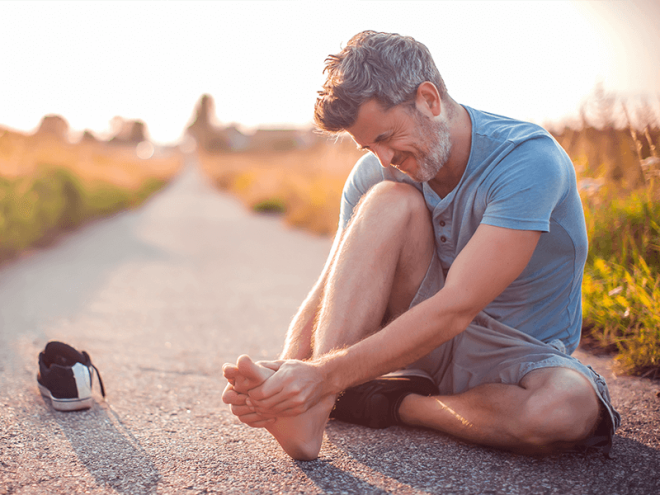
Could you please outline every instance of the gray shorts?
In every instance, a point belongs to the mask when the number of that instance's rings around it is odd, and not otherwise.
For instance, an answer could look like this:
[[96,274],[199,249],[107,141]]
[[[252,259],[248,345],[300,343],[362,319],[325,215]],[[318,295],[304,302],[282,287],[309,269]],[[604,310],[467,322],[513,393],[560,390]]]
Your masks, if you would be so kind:
[[[612,406],[606,382],[596,371],[567,354],[564,344],[559,340],[545,343],[504,324],[481,311],[466,330],[408,367],[409,369],[422,370],[434,380],[442,395],[457,394],[481,384],[490,383],[518,384],[527,373],[540,368],[561,367],[576,370],[587,378],[593,387],[602,405],[600,421],[593,435],[578,446],[578,450],[585,450],[590,447],[596,447],[609,454],[614,433],[620,424],[620,415]],[[438,292],[444,283],[444,277],[438,260],[435,255],[424,280],[412,302],[411,307],[429,298]]]

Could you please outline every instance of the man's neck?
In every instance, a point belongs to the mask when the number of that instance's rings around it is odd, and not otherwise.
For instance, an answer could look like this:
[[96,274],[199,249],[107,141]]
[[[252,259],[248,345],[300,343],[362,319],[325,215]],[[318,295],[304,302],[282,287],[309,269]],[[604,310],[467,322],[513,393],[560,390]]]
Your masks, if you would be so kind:
[[452,101],[451,105],[455,105],[455,115],[451,120],[449,126],[452,146],[449,158],[445,164],[434,178],[428,181],[429,186],[442,198],[446,197],[459,183],[467,166],[471,149],[472,122],[466,109],[462,106]]

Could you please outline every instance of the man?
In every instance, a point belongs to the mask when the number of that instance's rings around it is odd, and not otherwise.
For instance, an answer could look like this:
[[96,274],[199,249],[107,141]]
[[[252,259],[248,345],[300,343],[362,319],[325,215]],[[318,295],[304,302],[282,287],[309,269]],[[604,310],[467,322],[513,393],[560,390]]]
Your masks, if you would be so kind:
[[408,425],[432,428],[470,442],[529,454],[542,454],[596,446],[608,454],[620,417],[611,405],[605,380],[570,355],[578,345],[581,326],[581,280],[587,253],[586,229],[572,162],[543,128],[459,105],[450,97],[427,48],[410,37],[367,31],[357,34],[340,53],[326,59],[327,80],[315,106],[317,127],[329,133],[347,131],[361,148],[371,152],[357,163],[344,188],[339,229],[324,271],[292,321],[280,361],[255,363],[246,355],[223,367],[229,383],[222,397],[239,419],[250,426],[267,428],[288,454],[297,459],[315,459],[320,449],[325,425],[329,417],[373,427]]

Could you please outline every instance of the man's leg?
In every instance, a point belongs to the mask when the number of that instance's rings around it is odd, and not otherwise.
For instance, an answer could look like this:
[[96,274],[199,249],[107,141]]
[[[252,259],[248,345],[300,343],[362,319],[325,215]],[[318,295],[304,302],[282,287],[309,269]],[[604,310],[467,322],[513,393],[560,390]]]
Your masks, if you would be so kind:
[[580,373],[572,369],[555,367],[538,369],[526,374],[518,385],[495,383],[481,385],[456,395],[429,397],[409,395],[404,399],[399,409],[399,414],[403,422],[412,426],[421,426],[438,430],[469,442],[529,454],[547,454],[565,450],[592,434],[599,417],[600,406],[598,397],[588,380]]
[[[385,320],[392,319],[408,309],[426,273],[435,250],[431,218],[422,195],[413,186],[391,182],[383,182],[373,187],[361,201],[347,230],[344,234],[327,281],[314,334],[313,357],[321,356],[335,349],[351,345],[379,330]],[[280,417],[265,426],[290,456],[303,460],[316,458],[320,449],[325,425],[336,400],[336,396],[328,396],[303,414],[293,417]],[[239,392],[247,391],[263,382],[273,371],[260,367],[244,356],[237,364],[239,374],[235,381],[235,389]]]
[[423,197],[415,188],[406,184],[390,182],[382,182],[372,188],[359,205],[341,243],[326,285],[314,334],[313,353],[315,357],[324,355],[332,350],[354,344],[380,329],[388,321],[407,311],[425,276],[435,252],[434,235],[430,215]]

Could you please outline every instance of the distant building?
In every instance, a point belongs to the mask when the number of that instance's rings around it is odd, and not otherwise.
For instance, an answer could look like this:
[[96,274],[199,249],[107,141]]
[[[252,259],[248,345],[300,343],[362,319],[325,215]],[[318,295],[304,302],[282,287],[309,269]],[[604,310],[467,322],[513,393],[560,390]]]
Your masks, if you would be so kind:
[[148,141],[147,130],[146,124],[140,120],[126,120],[120,117],[115,117],[112,121],[113,125],[116,129],[115,136],[110,139],[109,143],[114,144],[131,145],[135,146],[141,142]]
[[259,150],[267,150],[276,151],[307,148],[316,143],[319,137],[310,130],[284,129],[258,129],[252,134],[243,134],[234,123],[224,127],[217,124],[213,99],[209,94],[204,94],[195,106],[193,122],[187,127],[185,132],[194,139],[198,147],[208,152]]
[[36,135],[48,135],[53,136],[62,141],[66,141],[68,137],[69,126],[66,120],[62,116],[51,114],[44,116],[36,133]]
[[312,146],[318,138],[311,130],[287,129],[257,129],[254,134],[249,137],[250,141],[249,148],[263,150],[274,150],[278,151],[294,149],[303,149]]
[[83,133],[81,139],[82,142],[98,142],[98,140],[96,137],[90,130],[86,129]]

